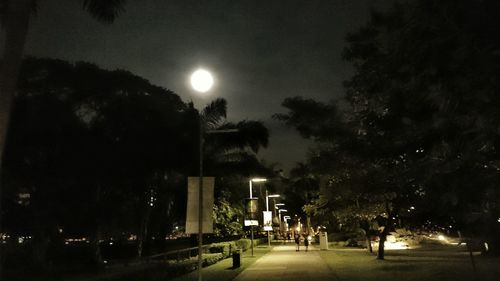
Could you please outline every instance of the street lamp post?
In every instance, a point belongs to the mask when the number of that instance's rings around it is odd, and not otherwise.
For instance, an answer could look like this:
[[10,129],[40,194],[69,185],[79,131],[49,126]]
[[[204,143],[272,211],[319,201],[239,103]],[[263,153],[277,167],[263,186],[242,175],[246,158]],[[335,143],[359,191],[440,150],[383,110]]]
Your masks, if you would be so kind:
[[[273,194],[269,195],[267,189],[266,190],[266,211],[269,212],[269,198],[273,198],[280,197],[280,195],[278,194]],[[267,230],[268,242],[268,247],[270,247],[270,230]],[[272,225],[272,219],[271,221],[271,227]]]
[[279,220],[280,222],[279,221],[280,229],[281,232],[281,226],[282,222],[281,217],[281,212],[287,212],[287,210],[285,209],[278,209]]
[[[203,227],[202,228],[203,222],[203,153],[204,131],[204,127],[203,119],[200,112],[198,110],[199,122],[199,178],[198,217],[198,281],[202,281],[202,275],[201,271],[202,265],[202,256],[203,248],[202,250]],[[210,90],[213,84],[213,79],[210,73],[205,70],[200,69],[191,74],[191,85],[195,91],[199,92],[204,93]]]
[[286,231],[288,231],[288,220],[292,218],[289,216],[284,216],[283,219],[284,220],[287,227],[285,228],[287,228]]
[[[252,183],[255,182],[265,182],[268,180],[264,178],[253,178],[249,180],[249,198],[252,199],[253,199],[252,187]],[[251,255],[253,258],[254,254],[254,239],[253,224],[250,225],[251,229]]]
[[[286,204],[282,203],[277,203],[273,204],[275,205],[274,209],[275,209],[274,217],[278,217],[278,231],[281,236],[283,234],[281,224],[281,215],[278,210],[284,206]],[[278,213],[278,215],[275,214]]]

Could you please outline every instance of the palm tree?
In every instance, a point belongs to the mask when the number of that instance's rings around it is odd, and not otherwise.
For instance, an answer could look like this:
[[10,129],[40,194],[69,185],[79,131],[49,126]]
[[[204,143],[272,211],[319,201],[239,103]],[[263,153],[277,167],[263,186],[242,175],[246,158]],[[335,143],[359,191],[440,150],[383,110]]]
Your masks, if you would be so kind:
[[[252,166],[251,163],[258,163],[256,155],[260,149],[268,146],[269,131],[260,121],[246,120],[236,123],[226,122],[227,103],[224,99],[220,98],[213,101],[202,110],[201,115],[205,127],[204,130],[209,133],[205,136],[206,141],[204,145],[204,157],[206,160],[208,171],[216,174],[222,169],[226,175],[230,169],[238,172],[242,172],[241,168]],[[218,130],[236,130],[236,132],[224,134],[210,134],[210,131],[214,132]]]
[[[215,212],[213,217],[217,220],[213,230],[219,235],[232,234],[242,231],[241,224],[235,222],[235,217],[243,216],[244,210],[242,203],[241,180],[255,174],[262,175],[269,175],[271,171],[258,160],[257,154],[260,149],[267,147],[269,135],[268,129],[260,121],[244,120],[236,123],[226,122],[226,101],[222,99],[216,99],[204,108],[201,112],[202,123],[205,127],[205,139],[203,152],[205,173],[216,177],[216,197],[215,210],[226,210],[224,214]],[[222,132],[234,131],[220,134],[216,132]]]

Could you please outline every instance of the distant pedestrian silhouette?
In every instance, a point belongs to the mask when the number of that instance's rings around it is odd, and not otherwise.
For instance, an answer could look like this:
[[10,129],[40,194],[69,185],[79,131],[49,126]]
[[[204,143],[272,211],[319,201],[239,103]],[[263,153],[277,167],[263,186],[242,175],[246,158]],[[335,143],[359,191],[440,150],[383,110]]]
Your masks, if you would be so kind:
[[296,251],[300,251],[300,235],[297,233],[295,233],[294,237],[296,245]]
[[304,238],[305,251],[306,251],[307,253],[309,244],[309,240],[308,237],[309,239],[309,234],[306,234]]

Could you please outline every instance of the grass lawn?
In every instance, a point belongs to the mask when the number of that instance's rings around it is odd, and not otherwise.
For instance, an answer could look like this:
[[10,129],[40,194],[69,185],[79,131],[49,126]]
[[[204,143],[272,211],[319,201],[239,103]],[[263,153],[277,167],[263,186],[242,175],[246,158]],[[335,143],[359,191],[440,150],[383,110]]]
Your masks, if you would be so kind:
[[[269,252],[271,248],[267,248],[266,246],[258,246],[254,248],[254,257],[251,257],[251,250],[244,251],[242,255],[241,267],[236,269],[232,269],[232,258],[225,259],[215,264],[209,266],[202,269],[203,281],[228,281],[232,280],[241,272],[252,264],[259,258]],[[195,271],[188,274],[180,276],[171,281],[197,281],[198,273]]]
[[458,248],[433,247],[410,250],[398,250],[386,251],[386,260],[377,260],[375,254],[369,254],[366,250],[360,249],[338,248],[334,248],[327,251],[320,251],[320,255],[332,270],[337,280],[362,281],[381,281],[394,280],[417,281],[490,281],[500,280],[500,258],[496,257],[486,257],[474,255],[474,259],[476,264],[476,274],[473,270],[468,252]]

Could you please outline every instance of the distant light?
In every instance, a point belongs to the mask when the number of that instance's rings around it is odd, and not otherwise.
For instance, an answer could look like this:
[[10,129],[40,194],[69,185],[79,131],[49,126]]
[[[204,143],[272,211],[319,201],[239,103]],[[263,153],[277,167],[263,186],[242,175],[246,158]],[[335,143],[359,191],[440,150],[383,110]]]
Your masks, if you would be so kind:
[[[400,241],[395,242],[391,242],[387,241],[384,244],[384,248],[388,250],[405,250],[410,249],[409,245],[403,242],[398,242]],[[374,248],[378,248],[379,242],[372,242],[372,247]]]
[[114,243],[113,242],[109,242],[109,245],[113,245]]
[[206,70],[202,69],[198,69],[192,74],[190,79],[193,89],[199,92],[204,93],[210,90],[214,84],[214,80],[211,74]]
[[265,178],[254,178],[250,180],[253,182],[265,182],[268,180]]
[[499,217],[497,221],[500,223],[500,219]]
[[178,230],[178,228],[180,227],[176,226],[175,229]]
[[443,241],[447,239],[442,235],[438,235],[438,240]]
[[413,210],[416,208],[413,206],[411,206],[410,209]]

